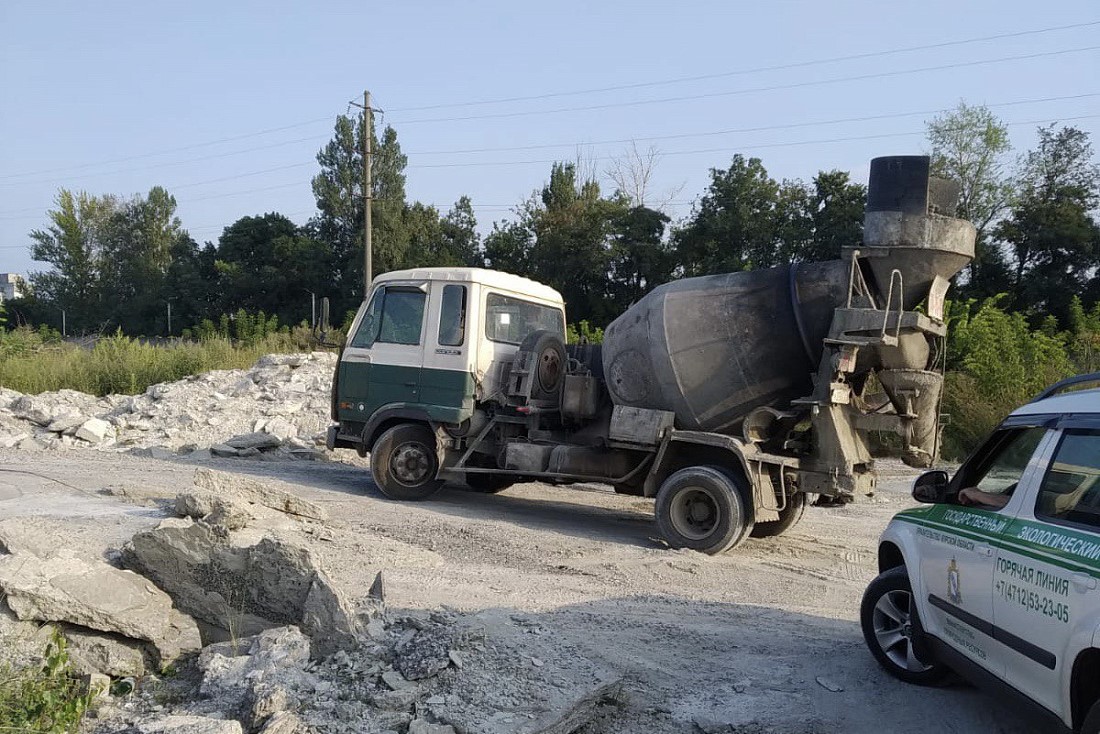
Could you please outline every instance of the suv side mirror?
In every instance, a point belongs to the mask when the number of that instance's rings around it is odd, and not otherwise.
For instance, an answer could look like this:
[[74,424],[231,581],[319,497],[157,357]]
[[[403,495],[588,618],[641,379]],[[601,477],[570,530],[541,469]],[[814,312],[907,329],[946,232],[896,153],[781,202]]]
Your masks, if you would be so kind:
[[947,472],[942,470],[934,470],[923,473],[914,482],[912,490],[912,497],[919,502],[935,504],[946,501],[949,478]]

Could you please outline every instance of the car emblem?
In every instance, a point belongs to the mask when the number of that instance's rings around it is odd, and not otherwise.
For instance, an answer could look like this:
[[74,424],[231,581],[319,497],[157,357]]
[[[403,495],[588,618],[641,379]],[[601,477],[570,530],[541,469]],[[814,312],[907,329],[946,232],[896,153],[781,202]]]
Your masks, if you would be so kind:
[[952,558],[948,566],[947,581],[948,579],[948,597],[953,604],[960,604],[962,600],[960,580],[960,575],[955,558]]

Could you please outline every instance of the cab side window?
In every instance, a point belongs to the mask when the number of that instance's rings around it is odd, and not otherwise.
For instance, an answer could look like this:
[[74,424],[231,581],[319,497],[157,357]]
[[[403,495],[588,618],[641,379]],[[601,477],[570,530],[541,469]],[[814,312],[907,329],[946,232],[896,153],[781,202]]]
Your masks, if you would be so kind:
[[351,343],[352,347],[368,347],[375,343],[387,343],[409,345],[419,345],[421,337],[426,298],[426,293],[416,288],[387,287],[375,293]]
[[353,347],[368,347],[376,340],[385,293],[385,288],[376,290],[355,334],[349,344]]
[[438,336],[438,343],[443,346],[461,346],[464,342],[466,318],[466,287],[459,285],[447,285],[443,288]]
[[1100,430],[1066,430],[1061,440],[1041,485],[1035,508],[1036,516],[1045,519],[1100,527]]
[[992,495],[1012,495],[1038,445],[1047,432],[1044,427],[1008,428],[997,432],[981,453],[965,466],[956,481],[956,485],[959,489],[972,487]]

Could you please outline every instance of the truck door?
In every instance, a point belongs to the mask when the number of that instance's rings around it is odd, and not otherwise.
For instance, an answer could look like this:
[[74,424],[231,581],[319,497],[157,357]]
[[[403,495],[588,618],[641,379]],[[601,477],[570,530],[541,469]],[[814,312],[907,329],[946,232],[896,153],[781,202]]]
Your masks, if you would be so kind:
[[341,420],[364,422],[380,407],[396,403],[419,403],[427,293],[427,284],[387,284],[376,289],[366,309],[360,314],[341,361],[339,384],[340,395],[338,402]]
[[1004,638],[1006,648],[1006,680],[1052,711],[1064,710],[1062,681],[1068,680],[1077,651],[1090,646],[1100,615],[1100,590],[1096,587],[1100,571],[1100,430],[1093,428],[1051,432],[1052,458],[1042,466],[1020,514],[1004,537],[995,574],[994,615],[996,634]]
[[[970,659],[1000,677],[1004,672],[1004,650],[993,634],[993,584],[997,541],[1011,520],[1012,502],[1000,509],[950,504],[936,506],[933,526],[918,535],[920,546],[921,608],[927,610],[926,629]],[[1014,428],[998,430],[975,455],[961,467],[951,485],[954,491],[971,486],[992,494],[1013,494],[1046,430],[1042,428]]]
[[421,401],[429,405],[450,409],[473,410],[474,381],[472,371],[472,353],[476,348],[477,332],[469,328],[471,305],[470,284],[435,282],[428,320],[429,327],[426,334],[423,367],[421,374]]

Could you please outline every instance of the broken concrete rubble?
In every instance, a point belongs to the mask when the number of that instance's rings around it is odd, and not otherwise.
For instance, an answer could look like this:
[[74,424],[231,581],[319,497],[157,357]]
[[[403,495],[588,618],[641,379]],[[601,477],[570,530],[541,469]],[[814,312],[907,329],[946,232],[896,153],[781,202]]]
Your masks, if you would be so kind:
[[76,438],[84,440],[90,443],[97,443],[103,440],[111,429],[111,424],[104,420],[96,418],[91,418],[83,423],[74,434]]
[[298,625],[312,638],[315,655],[323,656],[355,644],[359,626],[349,604],[334,588],[316,558],[307,549],[284,540],[266,537],[257,544],[243,547],[233,545],[227,532],[203,523],[193,523],[188,520],[166,520],[157,529],[136,535],[122,552],[125,564],[143,573],[172,595],[179,607],[213,628],[210,637],[228,634],[253,634],[267,628],[290,624]]
[[193,481],[195,487],[221,497],[233,497],[289,514],[311,519],[323,521],[328,519],[328,513],[315,503],[306,500],[287,490],[280,488],[275,481],[261,481],[225,472],[215,471],[204,467],[196,470]]
[[60,628],[67,641],[70,661],[77,672],[83,674],[99,673],[114,677],[141,676],[145,671],[145,657],[142,645],[138,642],[120,635],[98,632],[75,626],[62,624]]
[[[98,397],[68,390],[26,396],[11,390],[0,391],[0,447],[27,450],[50,450],[68,446],[120,451],[157,448],[162,451],[152,458],[172,458],[182,446],[194,445],[189,454],[212,445],[225,444],[234,437],[260,452],[256,457],[272,452],[287,460],[316,458],[305,451],[290,452],[284,445],[299,440],[313,447],[322,446],[328,421],[328,388],[336,355],[318,352],[310,354],[271,355],[247,370],[221,370],[149,387],[143,395]],[[258,419],[265,423],[260,436],[248,438]],[[240,457],[238,449],[228,447],[222,456]],[[66,442],[61,439],[79,433],[80,441]],[[257,397],[263,400],[262,407],[256,404]]]
[[138,725],[136,729],[139,734],[243,734],[243,730],[239,722],[229,719],[217,719],[201,716],[186,716],[176,715]]
[[198,629],[191,619],[174,608],[170,597],[144,578],[132,572],[119,570],[104,563],[91,563],[63,554],[45,560],[24,552],[0,558],[0,589],[6,593],[8,605],[19,619],[47,622],[64,622],[149,642],[157,651],[161,664],[168,664],[185,653],[197,651],[201,646]]

